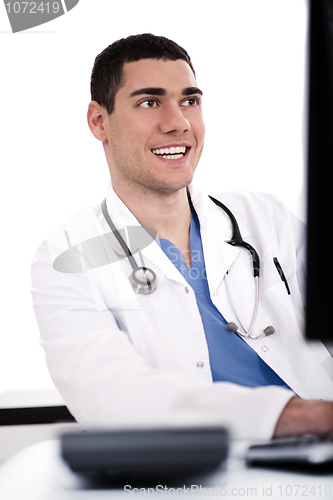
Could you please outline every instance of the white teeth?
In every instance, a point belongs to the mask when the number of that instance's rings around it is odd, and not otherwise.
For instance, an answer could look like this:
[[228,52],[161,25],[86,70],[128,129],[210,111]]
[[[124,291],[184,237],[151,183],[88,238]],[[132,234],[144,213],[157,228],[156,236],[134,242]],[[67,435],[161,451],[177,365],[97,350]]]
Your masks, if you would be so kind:
[[171,159],[178,159],[183,158],[183,154],[174,154],[172,155],[162,155],[162,158]]
[[175,147],[165,148],[157,149],[153,149],[152,152],[157,155],[177,155],[181,154],[181,156],[186,153],[186,147],[184,146],[179,146]]

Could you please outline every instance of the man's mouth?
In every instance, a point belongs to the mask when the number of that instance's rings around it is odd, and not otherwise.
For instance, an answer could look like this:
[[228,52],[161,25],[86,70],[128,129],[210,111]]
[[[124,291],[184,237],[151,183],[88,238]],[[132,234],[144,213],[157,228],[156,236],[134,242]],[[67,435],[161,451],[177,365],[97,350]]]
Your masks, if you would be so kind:
[[184,157],[186,153],[186,146],[176,146],[174,147],[169,147],[158,149],[152,149],[152,152],[156,155],[162,157],[160,158],[169,159],[179,159]]

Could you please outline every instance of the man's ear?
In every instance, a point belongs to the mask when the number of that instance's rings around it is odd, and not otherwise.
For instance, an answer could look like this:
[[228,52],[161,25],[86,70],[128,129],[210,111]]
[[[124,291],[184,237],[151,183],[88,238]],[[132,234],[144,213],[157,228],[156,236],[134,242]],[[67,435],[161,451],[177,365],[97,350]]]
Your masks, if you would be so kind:
[[107,139],[107,120],[108,114],[106,109],[95,101],[91,101],[89,105],[87,115],[88,124],[91,131],[95,137],[99,140],[103,142]]

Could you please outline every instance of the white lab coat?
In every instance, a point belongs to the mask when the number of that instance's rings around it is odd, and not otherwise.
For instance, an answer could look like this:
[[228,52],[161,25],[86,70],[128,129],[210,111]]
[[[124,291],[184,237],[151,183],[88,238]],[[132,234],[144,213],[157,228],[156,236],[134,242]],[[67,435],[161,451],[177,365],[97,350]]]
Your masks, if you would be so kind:
[[[80,273],[61,273],[51,267],[56,257],[69,247],[110,231],[98,205],[78,210],[65,224],[55,230],[37,251],[32,270],[34,307],[48,366],[54,382],[74,416],[82,423],[114,426],[165,425],[216,423],[226,425],[235,437],[269,438],[272,434],[281,411],[294,393],[283,388],[270,386],[252,389],[225,382],[212,383],[207,343],[194,292],[155,241],[142,251],[145,264],[156,272],[158,288],[151,296],[134,294],[128,278],[132,270],[127,259]],[[302,398],[333,399],[333,360],[322,344],[310,348],[302,338],[304,310],[299,284],[297,257],[300,235],[296,234],[292,216],[278,201],[267,195],[232,193],[218,196],[233,212],[238,221],[243,238],[255,247],[261,259],[260,302],[254,333],[258,334],[268,325],[274,325],[275,335],[247,342],[272,369]],[[228,269],[232,295],[245,324],[251,323],[255,298],[252,262],[247,251],[235,248],[225,242],[232,237],[230,219],[203,193],[191,184],[190,189],[192,201],[199,218],[209,287],[214,304],[228,321],[238,322],[226,292],[225,274]],[[107,194],[107,208],[117,228],[138,225],[138,221],[116,195],[110,185]],[[287,278],[291,292],[289,296],[272,261],[277,256]]]

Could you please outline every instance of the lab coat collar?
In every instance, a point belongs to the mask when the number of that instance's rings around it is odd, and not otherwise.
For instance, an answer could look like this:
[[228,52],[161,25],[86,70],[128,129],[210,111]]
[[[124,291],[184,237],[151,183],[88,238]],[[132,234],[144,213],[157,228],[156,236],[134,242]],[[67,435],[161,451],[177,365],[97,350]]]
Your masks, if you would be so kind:
[[[203,191],[192,182],[189,186],[189,190],[192,202],[198,216],[200,225],[203,249],[205,260],[207,276],[211,292],[212,294],[218,288],[221,283],[226,272],[238,254],[238,249],[226,243],[232,237],[232,226],[230,220],[223,210],[215,205]],[[126,226],[136,226],[140,224],[133,214],[116,194],[110,182],[108,189],[106,198],[108,211],[115,225],[119,229]],[[186,284],[185,280],[181,274],[161,249],[157,241],[145,248],[142,253],[144,257],[151,264],[162,270],[165,275],[169,278],[180,282]],[[242,226],[241,231],[243,238],[250,233]]]

